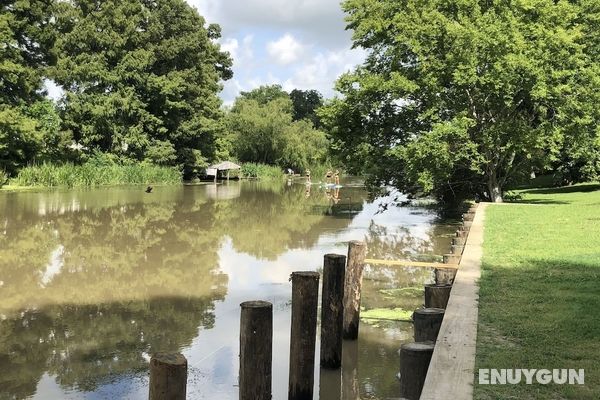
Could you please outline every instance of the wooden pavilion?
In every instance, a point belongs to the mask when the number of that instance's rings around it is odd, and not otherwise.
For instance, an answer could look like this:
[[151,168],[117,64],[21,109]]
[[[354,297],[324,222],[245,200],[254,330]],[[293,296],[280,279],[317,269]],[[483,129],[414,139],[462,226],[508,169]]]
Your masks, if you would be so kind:
[[218,178],[219,171],[227,171],[227,180],[231,179],[230,178],[230,170],[240,170],[241,166],[230,161],[225,161],[209,166],[206,170],[207,176],[214,175],[214,179],[215,183]]

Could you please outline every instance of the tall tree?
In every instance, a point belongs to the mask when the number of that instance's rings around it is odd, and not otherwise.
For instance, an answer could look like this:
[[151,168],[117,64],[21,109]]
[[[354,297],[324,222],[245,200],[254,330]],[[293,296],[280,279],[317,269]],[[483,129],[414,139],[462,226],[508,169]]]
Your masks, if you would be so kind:
[[227,54],[221,51],[216,39],[220,38],[220,28],[216,25],[205,26],[205,20],[183,0],[109,0],[100,2],[96,0],[75,0],[59,3],[57,53],[59,57],[53,78],[66,90],[63,115],[64,128],[72,132],[74,139],[87,149],[114,153],[126,159],[145,160],[168,165],[183,165],[188,176],[206,164],[207,159],[213,157],[215,136],[224,129],[220,107],[221,103],[217,95],[221,88],[220,81],[231,78],[231,61]]
[[597,137],[600,84],[600,45],[597,24],[600,19],[600,9],[595,1],[565,1],[543,0],[518,1],[440,0],[346,0],[343,5],[350,28],[354,30],[354,45],[369,49],[365,64],[338,79],[337,88],[343,95],[321,111],[334,140],[334,148],[351,170],[369,173],[374,182],[390,183],[407,192],[423,191],[448,199],[477,194],[499,202],[507,185],[530,173],[533,167],[543,168],[556,158],[562,144]]
[[290,92],[290,98],[292,101],[294,110],[293,115],[295,121],[306,119],[312,122],[315,128],[320,128],[320,120],[316,112],[323,104],[323,98],[320,92],[316,90],[303,90],[295,89]]
[[30,107],[43,100],[43,80],[45,68],[53,62],[52,48],[54,37],[52,14],[54,0],[7,0],[0,4],[0,169],[13,173],[20,167],[33,160],[42,146],[44,136],[40,129],[40,123],[35,117],[35,112],[28,112]]
[[281,85],[277,84],[273,84],[271,85],[263,85],[250,91],[241,91],[239,96],[243,99],[255,100],[259,105],[265,105],[270,102],[277,99],[284,98],[288,98],[289,94],[283,90]]
[[[303,170],[310,166],[324,162],[328,143],[325,134],[321,131],[315,129],[309,121],[293,121],[293,106],[289,97],[277,97],[266,103],[258,102],[253,94],[247,95],[242,94],[236,101],[232,109],[227,116],[227,126],[230,133],[229,141],[233,148],[233,153],[242,162],[256,162],[279,165],[284,168],[291,168]],[[258,88],[259,94],[263,90]]]

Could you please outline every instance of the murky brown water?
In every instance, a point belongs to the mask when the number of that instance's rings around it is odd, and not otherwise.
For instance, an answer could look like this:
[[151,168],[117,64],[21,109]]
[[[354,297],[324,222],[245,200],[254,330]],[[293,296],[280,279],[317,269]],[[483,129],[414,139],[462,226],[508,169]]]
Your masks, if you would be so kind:
[[[420,259],[443,254],[449,245],[452,226],[440,222],[433,210],[424,208],[394,208],[376,215],[381,198],[370,204],[363,189],[349,181],[338,193],[314,186],[308,194],[300,183],[288,186],[233,182],[215,186],[158,187],[149,196],[139,187],[9,194],[0,194],[0,399],[147,399],[147,361],[154,351],[183,351],[189,362],[188,399],[237,400],[239,302],[261,298],[274,303],[273,399],[287,399],[291,285],[287,279],[294,270],[319,270],[325,253],[345,253],[348,240],[361,239],[368,241],[370,258],[407,258]],[[316,371],[315,394],[321,393],[321,399],[383,399],[397,396],[398,347],[412,336],[411,324],[404,322],[377,321],[361,325],[359,342],[345,344],[343,374]],[[369,266],[364,283],[363,304],[366,310],[381,307],[414,309],[422,302],[420,294],[395,297],[388,289],[418,286],[432,279],[427,269]]]

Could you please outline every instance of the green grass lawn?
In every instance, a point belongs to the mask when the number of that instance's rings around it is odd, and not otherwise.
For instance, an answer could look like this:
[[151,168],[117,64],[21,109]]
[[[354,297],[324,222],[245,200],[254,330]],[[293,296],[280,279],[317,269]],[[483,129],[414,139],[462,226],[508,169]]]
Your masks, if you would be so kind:
[[585,369],[585,385],[525,385],[478,385],[478,376],[475,377],[475,399],[600,399],[600,185],[589,184],[557,189],[536,189],[521,191],[522,198],[519,204],[489,206],[486,212],[483,261],[480,297],[476,371],[481,368],[500,369],[524,368],[543,369],[566,368]]

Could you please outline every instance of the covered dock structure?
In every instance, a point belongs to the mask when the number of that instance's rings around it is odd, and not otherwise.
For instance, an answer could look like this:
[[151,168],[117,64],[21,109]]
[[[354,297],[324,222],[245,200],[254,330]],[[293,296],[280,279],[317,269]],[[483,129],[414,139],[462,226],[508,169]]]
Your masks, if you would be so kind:
[[206,170],[206,176],[214,176],[214,181],[218,180],[219,171],[226,171],[226,177],[228,181],[230,178],[230,170],[240,170],[241,166],[237,164],[230,161],[225,161],[209,166]]

